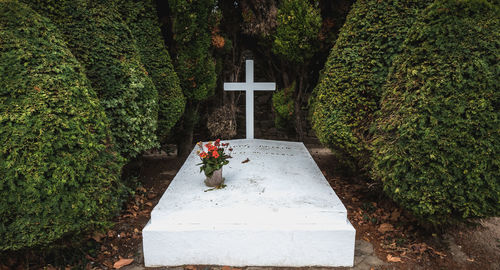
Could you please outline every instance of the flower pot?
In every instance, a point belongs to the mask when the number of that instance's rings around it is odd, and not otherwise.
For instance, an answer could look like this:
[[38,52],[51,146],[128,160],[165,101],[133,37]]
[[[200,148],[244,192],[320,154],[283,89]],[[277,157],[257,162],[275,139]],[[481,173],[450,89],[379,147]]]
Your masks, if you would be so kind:
[[206,186],[211,187],[217,187],[221,185],[223,181],[222,172],[222,168],[219,169],[213,172],[212,176],[206,176],[205,182]]

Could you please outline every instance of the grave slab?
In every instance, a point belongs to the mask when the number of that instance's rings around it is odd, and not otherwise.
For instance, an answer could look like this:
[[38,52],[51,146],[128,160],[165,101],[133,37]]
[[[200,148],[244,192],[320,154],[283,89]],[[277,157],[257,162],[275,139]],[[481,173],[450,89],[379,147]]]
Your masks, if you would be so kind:
[[302,143],[248,139],[226,141],[233,149],[229,165],[223,166],[223,175],[227,187],[209,192],[203,182],[205,177],[197,165],[200,161],[196,153],[197,148],[193,150],[152,212],[151,219],[143,230],[143,242],[145,265],[149,267],[158,266],[201,265],[262,266],[286,266],[291,267],[314,266],[352,266],[354,258],[355,230],[347,219],[347,211]]

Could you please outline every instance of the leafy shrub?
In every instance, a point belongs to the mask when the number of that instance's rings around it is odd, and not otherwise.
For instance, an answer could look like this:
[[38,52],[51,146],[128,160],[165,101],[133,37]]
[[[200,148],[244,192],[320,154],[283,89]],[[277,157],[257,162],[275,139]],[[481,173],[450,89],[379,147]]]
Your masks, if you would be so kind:
[[390,0],[386,1],[372,0],[358,0],[353,6],[334,46],[331,51],[319,82],[314,91],[314,97],[312,109],[312,116],[313,128],[321,142],[330,148],[343,160],[350,165],[364,170],[369,161],[369,148],[371,137],[370,127],[373,122],[373,113],[378,110],[382,86],[386,78],[394,56],[400,53],[400,47],[419,10],[428,4],[431,0]]
[[55,23],[62,32],[69,47],[75,56],[85,68],[86,74],[98,96],[111,124],[111,128],[119,151],[127,158],[134,157],[143,151],[157,146],[156,132],[158,115],[158,94],[152,81],[142,64],[135,41],[130,30],[122,20],[121,15],[118,11],[118,6],[114,1],[98,0],[94,1],[78,0],[24,0],[36,11],[49,18]]
[[80,65],[67,47],[56,27],[48,20],[18,1],[0,1],[0,240],[0,250],[12,250],[48,244],[66,234],[95,228],[106,224],[107,218],[118,210],[120,195],[118,181],[122,159],[112,150],[113,143],[105,114]]
[[201,0],[197,1],[183,0],[169,0],[169,4],[173,18],[173,30],[176,47],[177,58],[175,60],[175,65],[180,81],[183,92],[189,102],[196,103],[206,99],[214,94],[216,81],[215,66],[215,62],[210,52],[211,44],[211,35],[213,26],[215,25],[213,13],[215,2],[214,0]]
[[294,81],[290,87],[279,90],[274,93],[272,98],[272,102],[275,113],[275,127],[282,129],[287,129],[294,125],[293,124],[294,108],[295,110],[294,103],[293,94],[295,90],[296,83]]
[[500,66],[498,60],[500,53],[500,36],[499,5],[483,0],[439,0],[426,9],[412,28],[403,46],[403,52],[395,61],[393,69],[384,88],[385,93],[381,105],[380,117],[376,120],[377,126],[373,157],[373,175],[382,181],[386,193],[396,201],[422,219],[436,225],[467,218],[500,214],[500,94],[499,90]]
[[189,154],[192,147],[193,136],[193,132],[199,118],[199,106],[201,102],[207,99],[214,94],[216,83],[215,60],[212,56],[212,46],[211,48],[212,34],[217,33],[216,24],[217,26],[218,11],[215,0],[199,0],[195,1],[187,0],[169,0],[168,5],[172,22],[172,32],[174,43],[170,49],[175,56],[174,61],[174,66],[179,77],[180,83],[183,93],[186,98],[186,104],[185,111],[176,134],[176,139],[178,146],[178,155],[183,156]]
[[185,103],[185,99],[180,88],[179,79],[174,70],[170,56],[165,46],[157,16],[156,7],[152,0],[129,0],[125,1],[121,1],[123,7],[119,10],[123,13],[128,25],[132,32],[136,41],[140,54],[142,62],[153,81],[159,94],[158,100],[159,106],[157,135],[162,143],[165,140],[171,129],[183,114]]
[[313,7],[308,1],[298,0],[284,0],[277,14],[277,25],[272,48],[273,52],[295,63],[303,63],[306,59],[310,59],[318,48],[318,44],[313,44],[317,40],[321,25],[321,18],[319,10]]

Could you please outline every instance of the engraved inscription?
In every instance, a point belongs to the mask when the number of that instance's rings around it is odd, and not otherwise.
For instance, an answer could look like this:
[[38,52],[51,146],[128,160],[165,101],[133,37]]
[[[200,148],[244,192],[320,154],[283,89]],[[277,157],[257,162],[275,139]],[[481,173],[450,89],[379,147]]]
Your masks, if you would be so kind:
[[293,148],[286,146],[276,146],[258,145],[256,148],[258,149],[250,149],[250,146],[247,144],[243,144],[241,145],[233,145],[232,148],[234,149],[231,154],[243,155],[246,154],[270,155],[275,156],[296,156],[293,154],[286,150],[290,150]]

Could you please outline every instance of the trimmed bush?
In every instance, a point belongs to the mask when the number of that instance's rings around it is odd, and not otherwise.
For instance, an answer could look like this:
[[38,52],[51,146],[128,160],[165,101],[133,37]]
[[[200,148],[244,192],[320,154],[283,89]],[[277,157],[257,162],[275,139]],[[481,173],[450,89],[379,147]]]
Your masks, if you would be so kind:
[[383,85],[385,81],[394,56],[400,53],[400,47],[416,17],[420,9],[426,6],[431,0],[390,0],[386,1],[372,0],[358,0],[353,6],[334,46],[331,51],[319,82],[314,91],[314,97],[312,111],[313,128],[322,143],[332,149],[335,154],[348,165],[362,169],[366,169],[369,159],[369,147],[372,135],[369,129],[373,122],[373,113],[378,110]]
[[215,5],[215,0],[200,0],[196,1],[186,0],[169,0],[169,5],[172,15],[173,24],[172,29],[174,36],[177,56],[175,60],[175,67],[180,80],[182,90],[188,101],[194,104],[206,99],[214,94],[216,82],[215,61],[211,54],[211,34],[215,24],[213,12]]
[[393,69],[384,88],[385,94],[381,103],[381,111],[377,121],[373,158],[373,175],[382,181],[385,193],[426,222],[437,225],[467,218],[500,215],[500,83],[500,65],[498,59],[500,52],[500,12],[498,4],[483,0],[439,0],[426,9],[412,28],[403,46],[403,52],[395,61]]
[[297,0],[284,0],[279,8],[277,16],[277,25],[273,43],[272,52],[291,62],[298,63],[303,63],[311,58],[319,48],[319,43],[317,42],[318,36],[321,26],[321,17],[319,9],[313,7],[309,1]]
[[293,118],[295,111],[293,95],[294,91],[295,93],[296,83],[294,82],[287,88],[281,89],[273,93],[272,102],[275,114],[275,126],[280,129],[286,130],[293,126]]
[[53,24],[20,2],[0,0],[0,240],[0,250],[16,250],[27,247],[47,245],[67,234],[89,230],[105,225],[107,219],[119,209],[119,193],[118,182],[122,160],[116,152],[112,151],[113,144],[106,116],[81,67],[68,48]]
[[165,46],[158,20],[156,7],[152,0],[128,0],[122,2],[122,6],[121,10],[135,38],[140,54],[142,62],[153,81],[158,92],[158,100],[159,106],[157,134],[161,142],[164,142],[171,129],[183,114],[185,104],[185,100],[180,87],[179,79],[174,70],[170,56]]
[[86,74],[98,96],[111,124],[111,129],[120,153],[127,158],[133,158],[143,151],[158,146],[156,134],[158,114],[158,94],[152,81],[141,63],[140,55],[133,36],[130,30],[122,20],[121,15],[118,11],[118,4],[114,1],[98,0],[94,1],[78,0],[24,0],[36,11],[50,18],[62,32],[69,47],[75,56],[85,68]]
[[171,49],[175,55],[174,62],[174,66],[180,79],[180,83],[183,93],[186,98],[186,105],[184,113],[176,135],[176,139],[178,146],[178,156],[188,155],[192,148],[193,138],[193,132],[199,118],[199,107],[202,102],[214,94],[216,83],[215,60],[212,55],[211,41],[212,33],[216,33],[217,18],[218,13],[215,0],[167,0],[172,22],[172,35],[174,40],[174,44]]

